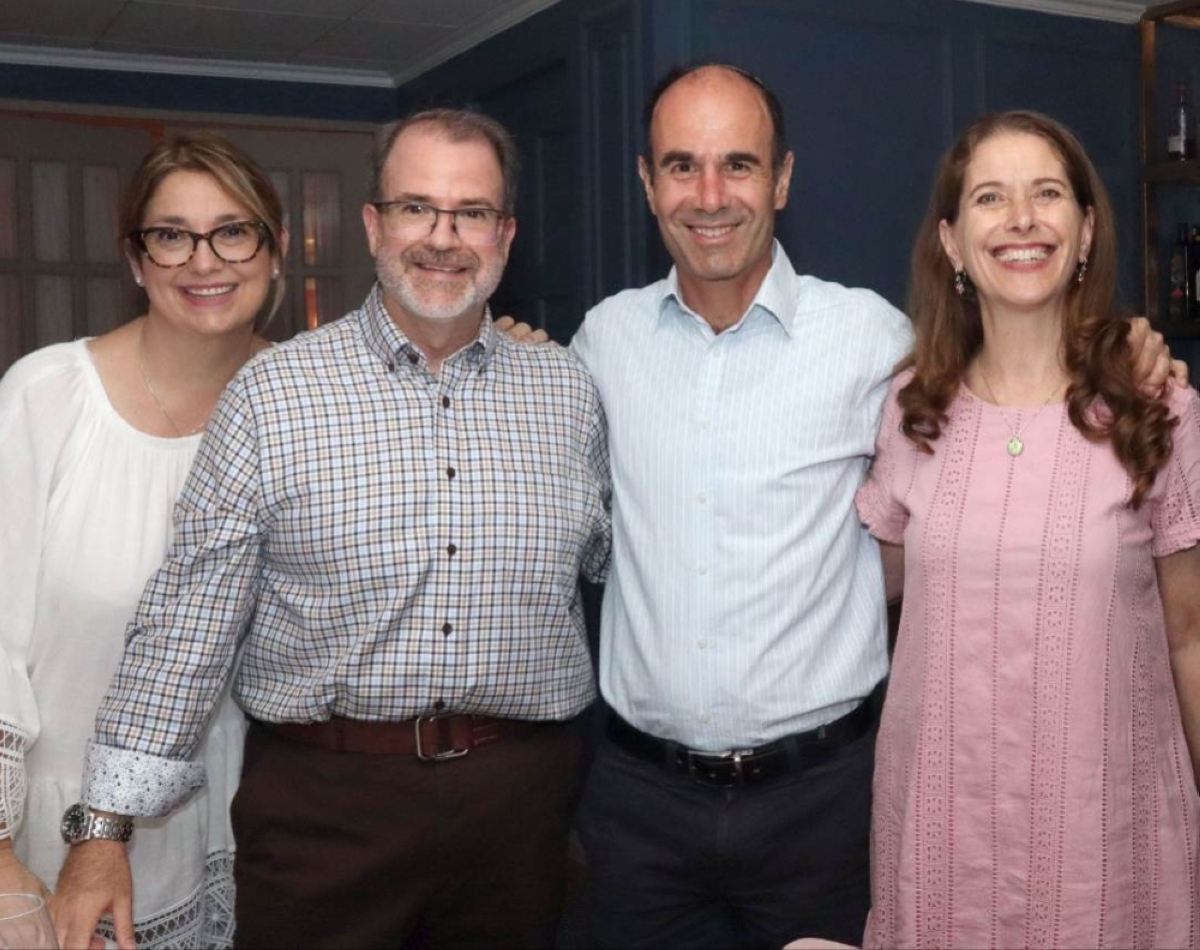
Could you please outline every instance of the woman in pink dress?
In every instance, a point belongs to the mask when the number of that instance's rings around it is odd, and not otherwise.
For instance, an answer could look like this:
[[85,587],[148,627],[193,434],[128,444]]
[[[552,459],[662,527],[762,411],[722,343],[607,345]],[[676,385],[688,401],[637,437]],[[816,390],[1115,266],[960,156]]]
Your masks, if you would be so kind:
[[1200,409],[1195,391],[1173,387],[1162,403],[1141,396],[1131,378],[1126,322],[1113,308],[1116,261],[1113,214],[1100,178],[1072,133],[1037,113],[1011,112],[985,117],[968,129],[943,160],[914,254],[911,309],[917,331],[914,353],[893,384],[881,428],[875,465],[858,498],[860,513],[894,567],[903,558],[904,612],[878,744],[873,823],[873,906],[865,939],[867,947],[1200,947],[1200,812],[1196,784],[1200,737]]

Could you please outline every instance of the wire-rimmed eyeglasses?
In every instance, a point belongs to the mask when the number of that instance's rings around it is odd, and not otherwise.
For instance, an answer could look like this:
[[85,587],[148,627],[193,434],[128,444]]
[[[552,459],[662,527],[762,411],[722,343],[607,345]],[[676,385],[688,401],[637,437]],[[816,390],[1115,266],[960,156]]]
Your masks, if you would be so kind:
[[405,238],[421,238],[433,233],[442,214],[451,216],[453,228],[463,242],[472,245],[492,245],[498,243],[502,230],[502,223],[512,215],[487,207],[468,207],[456,209],[438,208],[426,203],[406,200],[371,202],[379,212],[391,232]]
[[260,221],[237,221],[224,224],[206,233],[199,233],[173,226],[159,226],[132,231],[129,236],[155,265],[166,268],[180,267],[189,262],[202,240],[207,242],[214,255],[226,263],[235,264],[248,262],[258,254],[268,237],[267,227]]

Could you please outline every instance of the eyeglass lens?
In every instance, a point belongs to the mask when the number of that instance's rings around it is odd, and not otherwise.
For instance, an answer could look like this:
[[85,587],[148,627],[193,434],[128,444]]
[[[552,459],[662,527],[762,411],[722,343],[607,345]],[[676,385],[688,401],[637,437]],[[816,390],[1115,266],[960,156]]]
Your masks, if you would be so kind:
[[425,237],[436,228],[439,217],[444,214],[452,216],[453,227],[461,239],[467,244],[495,244],[499,237],[502,215],[495,210],[484,208],[466,208],[454,210],[441,209],[418,203],[383,203],[381,209],[393,230],[407,238]]
[[166,227],[144,229],[141,233],[142,243],[151,260],[163,266],[179,266],[189,261],[202,241],[207,242],[215,255],[227,263],[244,263],[257,255],[264,241],[263,229],[252,222],[234,222],[215,229],[207,234],[201,234],[183,229]]

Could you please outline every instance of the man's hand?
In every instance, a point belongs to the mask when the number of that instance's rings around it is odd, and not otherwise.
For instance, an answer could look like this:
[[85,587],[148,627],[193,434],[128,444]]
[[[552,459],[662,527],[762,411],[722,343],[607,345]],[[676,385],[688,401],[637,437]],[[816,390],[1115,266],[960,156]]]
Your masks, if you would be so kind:
[[60,946],[65,950],[88,950],[98,920],[107,912],[111,912],[118,947],[122,950],[136,950],[132,913],[132,883],[128,857],[123,842],[95,839],[72,845],[59,877],[56,894],[50,899],[50,908]]
[[49,897],[49,892],[42,881],[22,863],[13,850],[11,838],[2,838],[0,842],[0,893],[22,893],[39,895],[43,897]]
[[1134,362],[1134,379],[1143,394],[1150,398],[1159,398],[1166,383],[1170,380],[1180,387],[1188,386],[1188,366],[1181,360],[1173,360],[1161,333],[1152,330],[1148,321],[1143,317],[1135,317],[1130,321],[1131,327],[1128,339]]
[[516,342],[529,343],[541,343],[549,341],[549,337],[544,329],[534,329],[528,324],[515,322],[514,318],[508,315],[503,315],[493,323],[496,330],[506,333],[509,338]]

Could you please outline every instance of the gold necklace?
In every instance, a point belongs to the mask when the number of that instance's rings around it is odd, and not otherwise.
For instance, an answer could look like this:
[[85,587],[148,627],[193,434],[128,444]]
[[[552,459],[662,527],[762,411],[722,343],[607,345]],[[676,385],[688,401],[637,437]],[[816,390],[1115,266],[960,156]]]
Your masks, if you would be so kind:
[[145,323],[140,328],[138,343],[138,359],[142,380],[146,389],[160,413],[174,431],[176,436],[180,438],[197,434],[202,431],[207,423],[207,418],[197,426],[186,431],[177,424],[159,397],[150,380],[144,355],[144,331]]
[[[1006,450],[1011,457],[1015,458],[1023,454],[1025,443],[1021,436],[1022,430],[1029,426],[1049,403],[1059,388],[1060,383],[1056,382],[1048,394],[1046,398],[1023,425],[1016,425],[1012,423],[1004,409],[1000,404],[995,395],[981,364],[977,362],[976,366],[982,381],[992,402],[1000,412],[1006,424],[1011,429],[1011,437],[1006,444]],[[1020,409],[1018,409],[1018,421],[1020,418]]]

